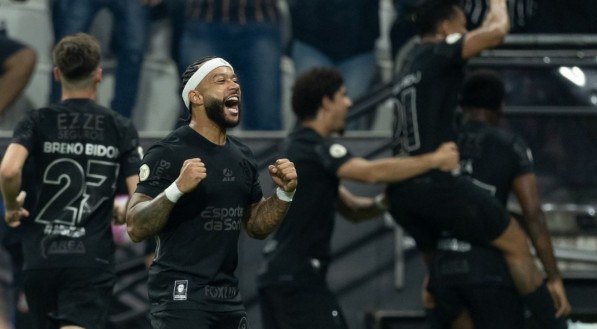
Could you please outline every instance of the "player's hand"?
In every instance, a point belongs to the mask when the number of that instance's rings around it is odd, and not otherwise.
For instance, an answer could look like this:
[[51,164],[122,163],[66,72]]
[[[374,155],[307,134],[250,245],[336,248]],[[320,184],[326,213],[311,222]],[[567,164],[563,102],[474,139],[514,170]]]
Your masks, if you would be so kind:
[[112,224],[117,225],[121,225],[125,224],[126,220],[125,216],[126,210],[126,204],[124,204],[120,202],[115,201],[114,203],[112,217]]
[[563,283],[561,278],[559,279],[547,280],[547,287],[553,299],[556,310],[556,317],[567,316],[571,311],[571,306],[566,295]]
[[179,175],[176,180],[176,184],[179,190],[184,193],[187,193],[195,189],[202,180],[206,178],[207,174],[205,164],[198,158],[191,158],[193,159],[188,159],[184,162]]
[[21,223],[22,218],[29,216],[29,211],[24,208],[23,207],[26,196],[26,191],[21,191],[18,195],[16,199],[17,203],[17,209],[10,209],[6,208],[5,213],[5,219],[9,227],[18,227]]
[[268,169],[271,177],[275,184],[286,192],[292,192],[296,190],[297,184],[297,175],[296,170],[293,163],[286,159],[278,159],[273,165],[269,165]]
[[450,172],[457,169],[459,165],[459,154],[457,146],[454,142],[447,142],[440,145],[433,153],[435,168],[445,172]]

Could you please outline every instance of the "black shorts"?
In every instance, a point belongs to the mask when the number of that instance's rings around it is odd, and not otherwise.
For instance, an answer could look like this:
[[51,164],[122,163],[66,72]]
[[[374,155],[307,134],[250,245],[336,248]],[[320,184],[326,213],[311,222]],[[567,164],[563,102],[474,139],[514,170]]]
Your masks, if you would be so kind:
[[510,221],[509,214],[499,201],[486,191],[473,184],[471,180],[463,176],[453,177],[446,175],[439,176],[434,175],[413,179],[404,183],[389,186],[387,192],[390,202],[390,212],[394,218],[415,240],[419,249],[425,251],[434,250],[438,239],[445,232],[459,239],[482,245],[487,245],[498,237],[504,232]]
[[240,311],[224,312],[213,312],[194,309],[167,309],[150,313],[150,320],[152,329],[169,329],[173,328],[182,329],[249,329],[246,313],[244,310]]
[[326,285],[318,284],[311,285],[274,285],[262,288],[259,290],[262,319],[263,329],[348,329],[343,313],[336,298]]
[[491,329],[521,329],[525,328],[524,304],[521,297],[513,288],[483,285],[463,285],[465,286],[441,287],[432,289],[431,293],[435,298],[436,306],[434,310],[437,319],[445,325],[451,323],[459,314],[465,310],[469,312],[476,328]]
[[105,328],[109,312],[115,278],[115,274],[109,270],[94,268],[54,268],[50,269],[24,270],[24,289],[30,311],[37,328],[44,329],[57,328],[62,325],[76,325],[88,329]]

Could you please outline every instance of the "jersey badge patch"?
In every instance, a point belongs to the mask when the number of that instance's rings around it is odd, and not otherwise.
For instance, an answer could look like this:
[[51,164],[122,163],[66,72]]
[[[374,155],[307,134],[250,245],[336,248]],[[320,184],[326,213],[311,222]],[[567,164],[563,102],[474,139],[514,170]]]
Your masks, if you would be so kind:
[[149,166],[146,164],[144,164],[140,167],[139,172],[139,177],[140,181],[144,181],[149,177],[150,171]]
[[342,145],[338,144],[334,144],[330,146],[329,151],[330,155],[335,158],[340,158],[346,155],[347,153],[347,148]]
[[173,300],[187,300],[188,282],[188,280],[176,280],[174,283]]

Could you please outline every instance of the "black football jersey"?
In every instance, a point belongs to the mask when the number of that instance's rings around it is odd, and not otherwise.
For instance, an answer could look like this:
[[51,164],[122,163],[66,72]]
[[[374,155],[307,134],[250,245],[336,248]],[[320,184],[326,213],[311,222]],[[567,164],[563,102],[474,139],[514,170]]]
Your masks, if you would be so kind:
[[[495,197],[505,206],[515,178],[533,172],[533,161],[531,151],[520,137],[507,131],[478,122],[470,121],[463,126],[458,138],[458,143],[461,159],[461,166],[462,174],[472,179],[474,184]],[[500,251],[490,246],[479,246],[449,238],[440,241],[438,245],[439,250],[445,247],[450,247],[438,253],[432,264],[431,279],[432,284],[445,285],[476,284],[490,284],[511,286],[512,282],[507,266]]]
[[512,133],[477,122],[470,122],[464,125],[458,139],[458,143],[461,160],[461,173],[471,177],[474,183],[492,194],[505,206],[515,178],[522,175],[533,172],[533,160],[531,151],[520,137]]
[[266,244],[265,252],[265,267],[258,280],[260,285],[287,283],[305,283],[323,279],[325,275],[326,265],[330,259],[330,245],[335,219],[335,208],[340,180],[337,176],[337,170],[354,156],[342,145],[330,139],[322,137],[310,128],[303,128],[290,135],[285,153],[288,159],[294,163],[302,188],[297,189],[291,205],[285,218],[271,241]]
[[249,148],[233,137],[228,136],[225,144],[221,146],[212,143],[188,126],[183,126],[150,148],[142,161],[139,184],[136,191],[154,198],[176,180],[185,160],[199,157],[206,166],[207,175],[194,190],[182,196],[175,205],[164,228],[156,237],[157,243],[155,258],[150,270],[148,288],[153,310],[173,308],[197,308],[210,311],[231,311],[243,309],[235,271],[238,261],[238,241],[243,218],[249,216],[252,205],[260,201],[263,197],[254,156]]
[[458,96],[464,77],[464,71],[465,61],[462,56],[463,37],[457,33],[447,37],[444,41],[437,43],[418,43],[409,53],[394,88],[394,96],[392,100],[395,112],[394,137],[396,145],[394,154],[403,154],[416,155],[434,151],[443,141],[455,141],[454,114],[457,108]]
[[117,179],[120,174],[126,177],[135,175],[140,162],[140,146],[137,132],[131,121],[89,99],[70,99],[49,107],[30,111],[15,127],[13,142],[23,146],[28,150],[36,171],[37,202],[29,218],[23,220],[23,246],[26,269],[57,267],[112,267],[114,249],[110,227]]

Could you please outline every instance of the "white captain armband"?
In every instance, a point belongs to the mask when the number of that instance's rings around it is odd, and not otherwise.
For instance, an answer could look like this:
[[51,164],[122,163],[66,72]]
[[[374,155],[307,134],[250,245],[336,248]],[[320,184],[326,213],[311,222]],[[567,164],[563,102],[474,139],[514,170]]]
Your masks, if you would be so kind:
[[176,184],[176,182],[174,182],[164,190],[164,193],[167,199],[172,202],[175,203],[182,197],[184,193],[180,191]]
[[295,191],[289,192],[284,191],[282,188],[278,187],[276,189],[276,195],[279,200],[287,202],[291,202],[295,193]]

